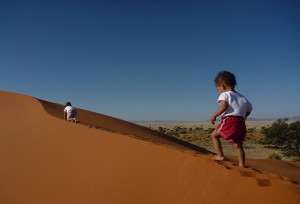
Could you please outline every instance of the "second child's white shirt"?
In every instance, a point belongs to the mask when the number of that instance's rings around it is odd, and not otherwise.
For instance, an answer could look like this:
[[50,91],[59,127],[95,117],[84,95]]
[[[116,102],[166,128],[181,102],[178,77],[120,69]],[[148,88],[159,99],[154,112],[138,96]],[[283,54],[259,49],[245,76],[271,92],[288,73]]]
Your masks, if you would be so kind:
[[71,106],[67,106],[66,108],[65,106],[64,112],[68,113],[67,114],[67,118],[69,119],[72,115],[72,111],[75,109]]
[[246,112],[251,112],[252,110],[252,106],[250,102],[242,95],[236,92],[230,91],[225,92],[221,93],[218,99],[218,104],[222,100],[226,101],[228,104],[228,106],[226,110],[222,115],[222,117],[231,116],[240,116],[245,118],[246,116]]

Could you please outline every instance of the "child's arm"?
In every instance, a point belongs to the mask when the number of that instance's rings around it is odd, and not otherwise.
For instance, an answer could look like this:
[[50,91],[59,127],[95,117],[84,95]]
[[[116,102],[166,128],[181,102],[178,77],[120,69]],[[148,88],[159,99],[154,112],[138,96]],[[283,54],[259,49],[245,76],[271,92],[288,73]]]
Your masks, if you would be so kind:
[[216,118],[224,112],[225,112],[225,109],[226,111],[228,105],[226,101],[222,100],[220,100],[220,106],[216,111],[211,118],[210,122],[212,123],[210,124],[215,124]]
[[248,100],[247,102],[247,110],[245,118],[246,120],[247,118],[251,113],[252,109],[252,105]]

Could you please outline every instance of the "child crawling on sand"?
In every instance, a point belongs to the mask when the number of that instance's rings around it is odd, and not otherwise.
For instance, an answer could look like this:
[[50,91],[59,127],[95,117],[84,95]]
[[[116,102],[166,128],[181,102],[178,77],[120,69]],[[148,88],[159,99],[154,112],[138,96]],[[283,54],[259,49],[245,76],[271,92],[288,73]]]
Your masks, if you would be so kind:
[[238,155],[239,166],[245,167],[245,153],[243,147],[243,143],[246,133],[246,129],[245,120],[250,114],[252,110],[252,106],[250,102],[242,95],[235,91],[236,81],[235,75],[227,71],[222,71],[217,74],[214,80],[216,88],[220,94],[218,100],[220,106],[212,116],[210,122],[215,125],[216,118],[221,115],[221,121],[212,134],[212,139],[214,147],[217,153],[212,159],[218,161],[223,161],[225,158],[222,149],[221,143],[219,139],[222,137],[227,140],[231,143],[233,143]]
[[67,101],[66,106],[64,110],[64,120],[71,121],[78,123],[79,123],[79,121],[76,117],[77,115],[77,111],[72,105],[69,101],[68,103]]

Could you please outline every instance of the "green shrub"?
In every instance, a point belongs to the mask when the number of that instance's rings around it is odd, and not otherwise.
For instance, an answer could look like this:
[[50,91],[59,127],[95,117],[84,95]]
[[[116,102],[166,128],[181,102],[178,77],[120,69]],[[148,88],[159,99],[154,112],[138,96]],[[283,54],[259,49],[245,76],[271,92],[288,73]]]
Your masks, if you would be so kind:
[[291,162],[295,162],[300,161],[300,157],[291,157],[290,160]]
[[262,128],[262,132],[265,136],[265,137],[262,142],[263,144],[272,146],[281,150],[285,156],[296,156],[300,157],[300,121],[298,121],[288,124],[286,123],[287,119],[283,119],[283,120],[280,119],[273,123],[270,127],[264,128]]
[[268,160],[269,159],[281,160],[282,159],[281,155],[280,155],[276,153],[272,153],[268,156]]
[[158,128],[158,132],[159,132],[163,134],[167,133],[166,132],[166,128],[160,127]]
[[210,134],[216,129],[214,128],[209,128],[205,131],[209,134]]

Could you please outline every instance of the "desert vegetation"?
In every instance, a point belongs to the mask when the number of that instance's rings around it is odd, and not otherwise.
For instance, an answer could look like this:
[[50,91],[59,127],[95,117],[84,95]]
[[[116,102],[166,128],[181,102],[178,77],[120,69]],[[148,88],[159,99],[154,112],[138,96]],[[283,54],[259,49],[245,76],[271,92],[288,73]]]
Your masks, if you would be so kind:
[[[300,157],[299,153],[300,145],[300,138],[299,134],[300,128],[300,121],[293,122],[289,122],[285,119],[284,119],[273,122],[256,122],[252,121],[247,123],[247,135],[244,144],[245,150],[248,158],[259,159],[282,159],[290,161],[298,161]],[[172,136],[207,149],[208,150],[214,152],[214,150],[210,136],[215,127],[205,122],[201,123],[164,123],[142,124],[145,126],[164,134]],[[228,155],[236,155],[233,145],[224,140],[221,140],[224,152]]]
[[265,137],[261,140],[261,144],[268,145],[281,150],[281,151],[285,156],[292,157],[300,157],[300,121],[293,122],[288,124],[286,119],[282,119],[275,121],[271,126],[266,128],[262,128],[262,132]]

